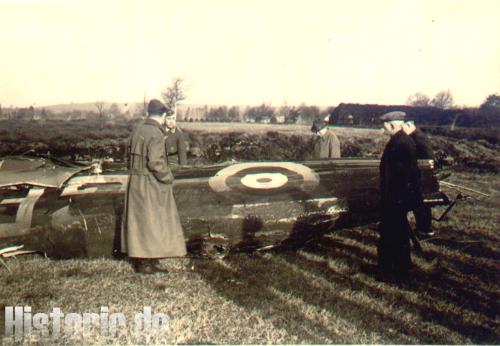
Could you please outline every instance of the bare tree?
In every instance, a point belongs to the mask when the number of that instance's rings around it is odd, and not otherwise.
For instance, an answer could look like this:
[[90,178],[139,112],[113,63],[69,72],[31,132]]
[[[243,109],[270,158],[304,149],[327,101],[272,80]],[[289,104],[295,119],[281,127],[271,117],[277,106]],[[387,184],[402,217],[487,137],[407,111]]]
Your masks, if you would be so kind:
[[183,79],[179,77],[172,78],[171,84],[165,90],[162,94],[163,99],[168,110],[167,114],[171,115],[176,113],[176,104],[180,101],[186,99],[184,83]]
[[105,102],[103,101],[96,101],[94,104],[97,110],[98,114],[98,118],[100,122],[100,128],[103,129],[104,127],[104,108]]
[[115,118],[121,115],[122,113],[119,107],[116,103],[112,103],[108,111],[108,112],[110,116],[111,117]]
[[421,107],[430,106],[430,98],[426,95],[422,93],[418,92],[413,95],[409,96],[406,102],[406,104],[413,106],[419,106]]
[[443,109],[447,109],[452,107],[454,102],[453,97],[450,91],[446,90],[447,91],[442,91],[436,94],[430,103],[432,106]]

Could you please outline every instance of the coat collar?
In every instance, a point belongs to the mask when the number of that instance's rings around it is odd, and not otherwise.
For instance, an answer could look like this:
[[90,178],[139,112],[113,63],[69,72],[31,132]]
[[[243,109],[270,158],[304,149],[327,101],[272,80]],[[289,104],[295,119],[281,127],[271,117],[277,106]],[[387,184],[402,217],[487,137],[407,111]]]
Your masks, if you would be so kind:
[[144,122],[145,125],[149,125],[154,126],[161,130],[161,132],[165,135],[167,134],[165,130],[157,121],[147,118]]

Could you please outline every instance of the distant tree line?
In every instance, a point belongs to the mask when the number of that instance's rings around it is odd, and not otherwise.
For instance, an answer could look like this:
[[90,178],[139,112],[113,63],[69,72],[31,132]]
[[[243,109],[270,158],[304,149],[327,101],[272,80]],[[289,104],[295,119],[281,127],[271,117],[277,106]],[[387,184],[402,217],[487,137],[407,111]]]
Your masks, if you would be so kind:
[[[191,110],[189,107],[184,111],[178,111],[178,118],[185,121],[231,122],[244,122],[257,123],[280,124],[294,124],[298,123],[305,124],[311,123],[314,119],[328,116],[333,108],[321,109],[316,106],[310,106],[303,104],[296,106],[291,106],[285,105],[278,107],[274,107],[264,103],[257,106],[248,106],[244,107],[238,106],[218,106],[210,107],[206,106],[202,111],[200,116],[196,118],[190,116]],[[198,115],[201,111],[198,109]]]
[[[331,124],[338,125],[364,127],[377,127],[381,126],[380,116],[388,112],[397,110],[406,112],[408,117],[421,125],[460,127],[500,127],[500,94],[490,94],[479,107],[458,107],[454,105],[453,97],[449,91],[442,91],[431,98],[422,93],[417,93],[408,97],[406,105],[389,105],[367,104],[341,103],[337,107],[319,108],[318,106],[302,104],[297,106],[284,105],[276,107],[263,103],[256,106],[213,106],[205,105],[201,106],[177,105],[177,101],[185,99],[185,95],[180,84],[182,80],[174,79],[172,85],[165,90],[164,97],[175,110],[180,121],[234,122],[242,122],[276,124],[310,124],[316,119],[323,119],[328,116]],[[11,108],[0,107],[0,119],[9,120],[34,121],[55,120],[78,121],[98,121],[101,129],[116,122],[142,119],[145,115],[145,103],[128,104],[106,103],[98,100],[90,110],[73,110],[62,112],[55,112],[47,109],[32,106],[23,108]]]
[[76,121],[95,120],[101,122],[101,129],[106,122],[122,118],[133,118],[142,117],[142,107],[132,107],[128,109],[127,104],[120,106],[116,103],[107,104],[103,101],[98,101],[93,104],[93,110],[88,110],[76,109],[65,111],[55,111],[41,107],[36,107],[32,106],[26,107],[9,107],[0,108],[0,119],[9,120],[34,121],[41,120],[59,120]]
[[484,128],[493,127],[500,127],[500,96],[496,94],[489,95],[483,103],[478,108],[470,107],[458,107],[453,105],[453,97],[449,91],[445,91],[439,93],[432,99],[421,93],[417,93],[409,97],[406,105],[389,105],[367,104],[341,103],[331,112],[330,123],[336,125],[363,127],[380,127],[382,124],[381,116],[387,112],[396,111],[404,111],[409,120],[414,120],[418,125],[437,126],[448,126],[452,129],[456,127],[480,127]]

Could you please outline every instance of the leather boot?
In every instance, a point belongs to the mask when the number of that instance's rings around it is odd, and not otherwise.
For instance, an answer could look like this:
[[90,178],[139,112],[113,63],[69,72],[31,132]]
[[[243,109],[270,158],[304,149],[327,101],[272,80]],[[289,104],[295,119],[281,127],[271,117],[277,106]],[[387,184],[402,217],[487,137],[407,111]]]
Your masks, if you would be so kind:
[[134,262],[134,269],[136,273],[143,274],[152,274],[160,272],[165,273],[168,271],[163,269],[162,269],[157,266],[158,260],[154,259],[135,259]]
[[160,267],[159,268],[160,262],[158,259],[149,259],[149,266],[152,271],[155,272],[167,273],[168,272],[167,269],[164,269]]

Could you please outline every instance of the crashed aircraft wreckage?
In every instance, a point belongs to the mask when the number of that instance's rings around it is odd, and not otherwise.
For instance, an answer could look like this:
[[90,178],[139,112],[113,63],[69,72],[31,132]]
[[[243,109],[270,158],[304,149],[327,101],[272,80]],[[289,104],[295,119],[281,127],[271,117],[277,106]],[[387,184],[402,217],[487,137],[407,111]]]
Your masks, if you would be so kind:
[[[301,162],[256,162],[230,163],[182,168],[175,171],[174,192],[188,247],[193,252],[206,250],[207,244],[221,252],[265,249],[277,246],[297,245],[333,229],[357,226],[377,221],[379,194],[379,161],[363,159],[335,159]],[[55,258],[112,256],[116,254],[127,181],[127,172],[122,168],[83,165],[52,159],[17,156],[0,159],[0,248],[24,245],[24,250],[41,252]],[[419,165],[422,172],[422,183],[425,203],[430,206],[449,204],[448,198],[439,189],[439,184],[434,175],[432,161],[420,160]]]

